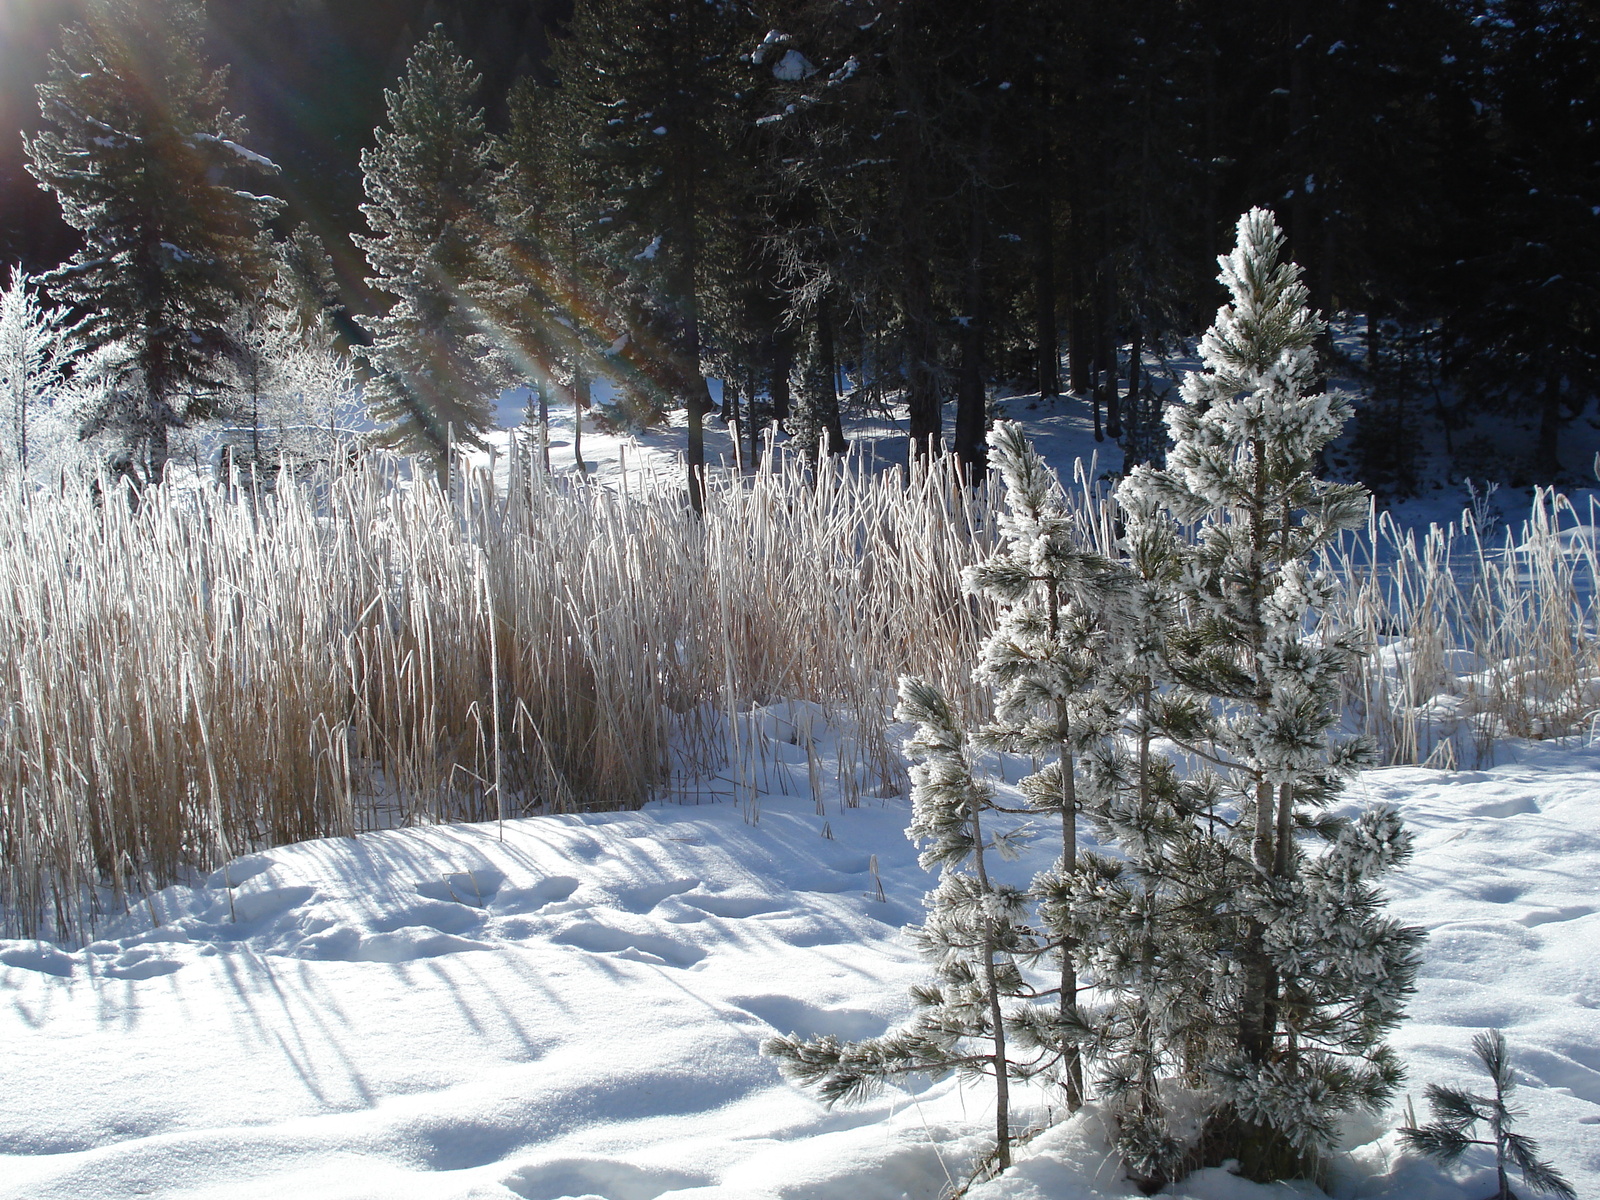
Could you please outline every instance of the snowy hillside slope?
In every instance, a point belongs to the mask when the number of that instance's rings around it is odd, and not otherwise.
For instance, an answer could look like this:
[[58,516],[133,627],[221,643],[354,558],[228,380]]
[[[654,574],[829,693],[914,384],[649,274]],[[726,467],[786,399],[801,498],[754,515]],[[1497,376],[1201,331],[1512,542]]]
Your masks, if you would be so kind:
[[[0,1197],[10,1200],[128,1197],[527,1200],[937,1200],[982,1145],[986,1098],[949,1080],[830,1113],[784,1081],[756,1047],[772,1031],[873,1035],[906,1012],[906,987],[924,973],[898,935],[933,880],[916,866],[903,798],[840,807],[827,737],[816,742],[823,792],[813,796],[799,722],[780,705],[766,720],[778,766],[759,802],[655,803],[640,812],[390,831],[284,847],[238,859],[197,886],[159,891],[95,943],[73,953],[41,943],[1,942]],[[1525,745],[1510,766],[1461,774],[1401,768],[1364,775],[1346,803],[1397,802],[1418,834],[1418,857],[1393,885],[1395,915],[1431,931],[1419,993],[1397,1038],[1418,1107],[1425,1082],[1474,1083],[1468,1042],[1483,1027],[1504,1026],[1524,1082],[1525,1126],[1586,1197],[1600,1188],[1600,750]],[[1478,1200],[1487,1186],[1482,1158],[1450,1178],[1400,1149],[1389,1121],[1352,1123],[1353,1149],[1336,1164],[1333,1195],[1394,1200]],[[1042,1135],[1008,1176],[973,1190],[973,1200],[1074,1200],[1127,1194],[1088,1117]],[[1217,1200],[1315,1195],[1299,1187],[1262,1188],[1211,1170],[1176,1193]]]

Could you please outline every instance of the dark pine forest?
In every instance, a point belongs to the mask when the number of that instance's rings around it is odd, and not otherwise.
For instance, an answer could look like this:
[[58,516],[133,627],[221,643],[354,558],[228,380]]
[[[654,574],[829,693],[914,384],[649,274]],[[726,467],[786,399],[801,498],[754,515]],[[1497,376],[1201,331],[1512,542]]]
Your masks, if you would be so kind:
[[[1447,429],[1484,408],[1513,412],[1536,426],[1538,471],[1557,476],[1562,432],[1591,406],[1600,358],[1596,319],[1600,256],[1599,10],[1587,0],[1135,0],[1111,5],[1080,0],[503,0],[229,0],[208,6],[205,52],[229,70],[228,108],[245,118],[252,147],[279,163],[277,236],[305,226],[326,246],[352,341],[391,304],[350,235],[365,235],[362,152],[394,112],[384,99],[433,30],[471,64],[463,87],[421,93],[483,120],[454,122],[483,184],[436,193],[466,236],[454,286],[492,316],[513,371],[581,405],[598,374],[617,380],[623,420],[686,407],[692,432],[712,407],[703,376],[724,380],[724,415],[749,431],[781,418],[830,451],[843,448],[837,379],[850,366],[861,403],[904,402],[914,447],[946,439],[969,464],[981,460],[987,391],[997,380],[1089,398],[1099,428],[1139,458],[1158,440],[1145,354],[1205,328],[1215,306],[1215,264],[1241,211],[1260,204],[1275,210],[1319,308],[1365,334],[1369,361],[1398,363],[1389,386],[1436,408]],[[0,74],[0,128],[32,132],[58,31],[94,0],[0,0],[8,60]],[[77,250],[77,237],[27,172],[21,137],[0,139],[0,260],[46,270]]]

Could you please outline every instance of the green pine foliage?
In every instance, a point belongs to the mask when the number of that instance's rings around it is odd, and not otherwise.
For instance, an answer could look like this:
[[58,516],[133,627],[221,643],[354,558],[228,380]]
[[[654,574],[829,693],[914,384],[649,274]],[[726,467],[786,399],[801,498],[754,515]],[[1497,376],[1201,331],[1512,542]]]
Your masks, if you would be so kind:
[[1254,1178],[1308,1171],[1333,1143],[1338,1116],[1354,1107],[1381,1108],[1402,1076],[1383,1035],[1399,1021],[1416,969],[1420,933],[1384,917],[1376,877],[1406,861],[1411,844],[1396,814],[1380,808],[1352,822],[1331,821],[1319,812],[1368,756],[1365,745],[1334,738],[1337,685],[1362,649],[1350,636],[1315,624],[1330,585],[1310,567],[1311,556],[1365,516],[1365,491],[1321,481],[1313,474],[1319,452],[1350,416],[1343,398],[1316,390],[1319,319],[1310,311],[1298,266],[1282,260],[1283,236],[1269,213],[1258,208],[1241,217],[1235,251],[1219,260],[1231,298],[1202,341],[1203,371],[1190,375],[1167,418],[1173,441],[1165,470],[1137,467],[1118,492],[1142,537],[1156,518],[1195,529],[1178,547],[1183,621],[1167,630],[1166,667],[1177,697],[1189,697],[1191,714],[1170,731],[1177,743],[1216,771],[1217,803],[1174,808],[1186,827],[1171,856],[1188,864],[1176,886],[1199,892],[1167,939],[1200,958],[1195,1000],[1204,999],[1210,1023],[1185,1029],[1180,1058],[1185,1074],[1217,1099],[1200,1157],[1237,1157]]
[[370,321],[374,342],[359,351],[371,370],[366,392],[374,416],[385,426],[390,444],[429,459],[441,475],[447,473],[451,442],[477,446],[492,423],[493,405],[508,378],[481,295],[491,274],[485,258],[493,244],[491,199],[494,177],[482,110],[473,103],[480,80],[438,27],[417,46],[397,87],[387,91],[388,123],[375,131],[376,143],[361,155],[368,201],[361,209],[373,234],[353,237],[372,269],[371,285],[395,299],[387,313]]
[[992,1079],[995,1092],[996,1168],[1002,1172],[1011,1164],[1010,1079],[1030,1072],[1008,1055],[1007,1030],[1018,1022],[1016,1010],[1037,995],[1022,975],[1021,964],[1040,950],[1028,923],[1028,894],[991,878],[988,855],[1011,856],[1015,847],[1007,835],[986,831],[983,817],[994,808],[994,790],[973,774],[972,746],[944,695],[924,680],[904,678],[896,717],[917,727],[905,750],[919,760],[912,770],[913,816],[906,835],[924,847],[919,860],[924,869],[940,871],[937,887],[925,897],[926,921],[908,931],[915,947],[935,967],[935,980],[912,990],[917,1011],[907,1024],[881,1037],[846,1044],[831,1035],[809,1040],[790,1035],[767,1039],[762,1052],[777,1058],[786,1077],[815,1089],[826,1103],[859,1099],[891,1080],[918,1073],[937,1078],[953,1072]]
[[[1491,1096],[1430,1084],[1425,1092],[1435,1121],[1425,1126],[1400,1129],[1406,1144],[1447,1167],[1459,1161],[1472,1146],[1485,1146],[1495,1151],[1496,1189],[1487,1200],[1515,1200],[1509,1184],[1509,1166],[1516,1167],[1528,1189],[1564,1200],[1576,1200],[1578,1194],[1560,1172],[1539,1157],[1537,1143],[1512,1128],[1520,1112],[1511,1106],[1510,1097],[1516,1085],[1503,1032],[1494,1029],[1476,1035],[1472,1047],[1495,1087]],[[1480,1123],[1486,1126],[1487,1138],[1472,1137]]]
[[68,263],[45,277],[51,294],[85,314],[80,336],[92,350],[119,363],[89,416],[85,433],[110,431],[119,438],[146,481],[165,474],[169,430],[214,412],[224,387],[223,363],[237,349],[227,323],[243,298],[266,279],[258,231],[279,210],[278,200],[254,194],[235,182],[250,175],[275,174],[278,168],[246,148],[244,123],[224,107],[224,73],[206,65],[201,9],[189,0],[107,0],[88,7],[81,22],[64,28],[61,52],[52,55],[48,81],[39,86],[40,113],[51,126],[27,141],[30,172],[59,200],[64,218],[83,236],[83,246]]

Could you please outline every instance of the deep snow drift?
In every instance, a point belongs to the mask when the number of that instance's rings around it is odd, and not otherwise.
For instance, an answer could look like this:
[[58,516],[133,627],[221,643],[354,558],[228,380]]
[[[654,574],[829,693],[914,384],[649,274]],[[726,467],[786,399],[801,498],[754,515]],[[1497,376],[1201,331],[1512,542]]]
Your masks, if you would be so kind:
[[[760,802],[655,803],[642,812],[399,830],[285,847],[239,859],[194,888],[167,888],[117,921],[102,940],[72,954],[41,943],[0,942],[5,1083],[0,1099],[0,1197],[35,1200],[123,1197],[483,1198],[643,1200],[936,1200],[983,1145],[987,1097],[948,1080],[830,1113],[784,1081],[756,1047],[771,1032],[875,1034],[907,1011],[906,988],[923,970],[897,936],[931,883],[903,834],[908,802],[898,797],[841,809],[835,790],[835,743],[807,706],[778,706],[764,717],[772,762]],[[1518,763],[1475,773],[1393,768],[1364,775],[1346,803],[1397,802],[1418,834],[1418,857],[1393,883],[1394,913],[1431,931],[1419,992],[1397,1037],[1420,1115],[1425,1082],[1477,1084],[1467,1047],[1474,1031],[1504,1026],[1524,1086],[1525,1128],[1586,1197],[1600,1189],[1600,750],[1518,746]],[[1478,1200],[1488,1185],[1482,1157],[1450,1178],[1397,1147],[1395,1114],[1386,1122],[1355,1122],[1332,1188],[1338,1196]],[[974,1200],[1061,1200],[1131,1194],[1101,1149],[1092,1115],[1040,1136],[1008,1177],[973,1189]],[[1210,1170],[1176,1191],[1207,1200],[1306,1195],[1305,1186],[1260,1188]]]

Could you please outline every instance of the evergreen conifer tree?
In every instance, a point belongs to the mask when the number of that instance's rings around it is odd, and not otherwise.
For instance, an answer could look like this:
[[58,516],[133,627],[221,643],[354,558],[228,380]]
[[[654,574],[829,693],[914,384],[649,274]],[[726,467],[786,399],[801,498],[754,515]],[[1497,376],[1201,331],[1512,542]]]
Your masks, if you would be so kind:
[[83,235],[84,247],[45,280],[53,295],[87,314],[80,335],[92,351],[119,344],[126,348],[124,377],[107,391],[88,428],[117,430],[148,482],[165,474],[169,429],[211,414],[220,400],[220,363],[234,347],[226,324],[241,300],[266,275],[257,235],[280,203],[230,184],[241,171],[276,173],[277,167],[244,147],[245,126],[224,108],[224,73],[204,64],[201,9],[189,0],[103,0],[87,7],[82,23],[64,27],[62,50],[52,55],[49,79],[39,86],[41,115],[53,126],[27,141],[30,172],[59,199],[65,219]]
[[1181,1048],[1192,1043],[1207,1020],[1205,941],[1195,942],[1191,915],[1213,902],[1205,890],[1211,861],[1200,818],[1213,804],[1215,779],[1204,773],[1187,778],[1157,746],[1157,738],[1192,737],[1205,723],[1196,699],[1172,688],[1167,669],[1168,642],[1176,619],[1180,560],[1175,527],[1159,513],[1122,511],[1116,577],[1098,588],[1091,610],[1101,628],[1089,701],[1099,720],[1080,737],[1075,799],[1098,844],[1117,853],[1086,852],[1036,880],[1041,920],[1053,936],[1075,946],[1081,970],[1102,1000],[1076,1015],[1083,1052],[1095,1068],[1092,1084],[1114,1123],[1114,1144],[1132,1179],[1149,1188],[1176,1176],[1186,1149],[1171,1124],[1166,1089],[1182,1068]]
[[30,471],[30,460],[39,460],[41,426],[46,428],[46,442],[60,442],[64,431],[62,392],[75,351],[74,336],[77,331],[65,309],[45,306],[38,298],[35,279],[14,267],[8,285],[0,290],[0,464],[26,478]]
[[782,1071],[796,1082],[815,1087],[827,1104],[861,1098],[886,1081],[911,1074],[941,1076],[953,1071],[995,1080],[996,1170],[1010,1166],[1009,1081],[1027,1072],[1008,1055],[1007,1027],[1017,1019],[1004,1002],[1033,996],[1018,963],[1040,952],[1027,923],[1028,894],[991,878],[988,854],[1014,854],[1012,838],[986,830],[983,816],[994,809],[993,789],[973,776],[970,744],[946,698],[925,680],[902,679],[897,717],[918,727],[905,749],[920,760],[913,768],[913,816],[906,835],[926,847],[919,860],[925,869],[940,869],[939,885],[924,899],[928,920],[908,931],[919,952],[935,966],[935,982],[912,989],[918,1011],[906,1025],[883,1036],[845,1044],[830,1034],[809,1041],[792,1035],[767,1039],[762,1052],[780,1058]]
[[607,257],[644,320],[628,333],[659,362],[644,369],[641,382],[659,381],[687,416],[686,479],[689,502],[698,510],[704,492],[704,418],[712,404],[704,372],[708,350],[704,300],[714,245],[722,238],[740,190],[730,146],[742,130],[737,118],[743,43],[749,34],[749,12],[738,6],[679,0],[583,0],[575,6],[569,37],[552,47],[552,60],[561,81],[561,95],[581,139],[584,184],[600,207],[586,233]]
[[481,295],[491,274],[485,261],[494,180],[482,110],[473,104],[480,80],[438,26],[415,48],[400,84],[385,92],[389,118],[361,159],[368,202],[361,208],[374,235],[353,237],[372,269],[371,285],[396,298],[386,314],[371,321],[374,343],[359,350],[372,370],[367,392],[374,417],[387,425],[390,443],[430,459],[442,476],[447,473],[450,439],[476,445],[493,421],[493,404],[508,376],[486,327]]
[[[1116,607],[1126,579],[1106,558],[1083,548],[1086,539],[1061,501],[1058,480],[1015,423],[1000,422],[990,433],[991,460],[1006,481],[1005,508],[998,522],[1005,549],[965,574],[966,589],[1002,604],[1004,614],[983,647],[975,677],[994,689],[995,718],[977,735],[980,746],[1029,757],[1042,765],[1019,782],[1031,809],[1059,820],[1062,850],[1059,861],[1036,881],[1036,890],[1047,895],[1051,880],[1072,874],[1078,867],[1079,759],[1113,729],[1117,720],[1100,687],[1108,644],[1107,610]],[[1060,972],[1052,1006],[1018,1010],[1021,1043],[1044,1053],[1034,1069],[1056,1073],[1073,1110],[1084,1100],[1084,1074],[1078,1043],[1084,1027],[1077,1000],[1079,985],[1076,932],[1060,919],[1064,912],[1045,910],[1042,947],[1054,955]]]
[[[1318,453],[1350,416],[1343,398],[1313,391],[1318,370],[1314,345],[1323,323],[1308,310],[1298,267],[1280,260],[1284,240],[1270,213],[1256,208],[1239,220],[1237,248],[1218,262],[1231,297],[1202,341],[1203,371],[1191,374],[1167,416],[1174,443],[1164,472],[1140,466],[1123,482],[1118,496],[1129,513],[1196,524],[1197,537],[1181,548],[1185,623],[1168,634],[1167,668],[1180,686],[1210,710],[1209,730],[1178,730],[1180,741],[1217,766],[1234,804],[1207,808],[1202,819],[1213,842],[1189,859],[1201,875],[1181,882],[1211,899],[1162,939],[1208,961],[1203,987],[1213,1025],[1189,1029],[1180,1051],[1187,1075],[1213,1089],[1217,1101],[1202,1157],[1238,1157],[1253,1178],[1296,1174],[1331,1145],[1340,1113],[1383,1104],[1402,1076],[1383,1035],[1398,1022],[1415,973],[1420,932],[1385,919],[1375,877],[1406,860],[1411,841],[1392,810],[1372,810],[1353,822],[1328,821],[1317,813],[1367,756],[1362,743],[1334,743],[1336,684],[1361,648],[1350,635],[1310,627],[1330,585],[1310,567],[1313,554],[1365,517],[1364,490],[1325,483],[1313,475]],[[1330,843],[1319,855],[1307,851],[1300,838],[1318,832]]]
[[[1538,1143],[1512,1129],[1520,1113],[1510,1105],[1509,1098],[1516,1085],[1504,1036],[1498,1029],[1478,1034],[1473,1041],[1473,1050],[1495,1085],[1492,1097],[1431,1084],[1425,1092],[1435,1120],[1427,1126],[1402,1128],[1400,1132],[1407,1145],[1446,1165],[1457,1163],[1470,1147],[1481,1144],[1495,1153],[1496,1191],[1486,1200],[1516,1200],[1509,1184],[1508,1166],[1515,1165],[1529,1189],[1565,1200],[1576,1200],[1577,1193],[1561,1173],[1538,1156]],[[1488,1138],[1472,1137],[1481,1121],[1487,1128]]]

